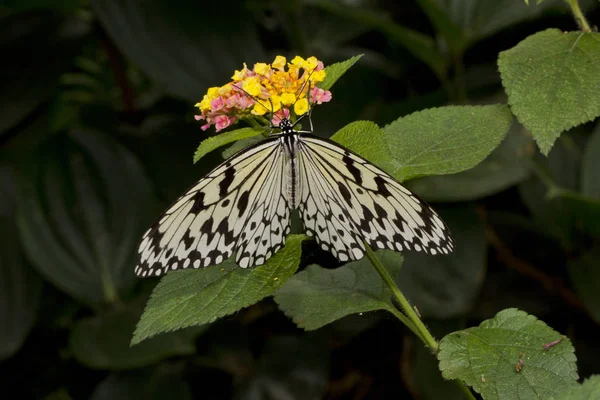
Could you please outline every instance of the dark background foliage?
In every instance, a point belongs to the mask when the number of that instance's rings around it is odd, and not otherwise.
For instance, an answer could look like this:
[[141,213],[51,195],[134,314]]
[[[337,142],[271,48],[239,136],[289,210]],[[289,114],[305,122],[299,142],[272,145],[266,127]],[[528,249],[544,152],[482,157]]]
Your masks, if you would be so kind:
[[[6,394],[12,389],[23,399],[108,399],[143,398],[264,399],[461,398],[455,387],[442,381],[435,358],[396,320],[382,312],[350,316],[311,333],[300,330],[269,299],[209,325],[161,335],[129,349],[131,334],[156,281],[134,278],[135,250],[141,234],[166,205],[222,158],[217,150],[193,166],[193,150],[207,135],[193,119],[193,106],[210,86],[222,85],[242,63],[269,62],[277,55],[315,55],[327,65],[363,52],[365,56],[333,87],[333,101],[314,110],[314,124],[320,135],[328,136],[354,120],[367,119],[383,125],[414,111],[449,104],[506,103],[497,66],[498,54],[536,32],[553,26],[567,32],[578,28],[562,0],[527,5],[521,0],[310,1],[224,0],[217,3],[186,0],[10,0],[0,6],[1,93],[0,98],[0,386]],[[547,158],[540,155],[530,136],[515,119],[509,136],[487,159],[471,170],[454,175],[420,178],[407,184],[434,205],[453,229],[459,250],[443,261],[409,253],[398,282],[436,336],[477,324],[509,306],[530,312],[573,340],[581,378],[599,372],[600,274],[597,269],[600,252],[597,226],[580,220],[573,200],[547,198],[542,176],[560,187],[598,198],[600,127],[589,122],[562,135]],[[338,265],[332,256],[305,242],[301,268],[314,263],[333,268]],[[583,4],[592,25],[600,19],[598,2]]]

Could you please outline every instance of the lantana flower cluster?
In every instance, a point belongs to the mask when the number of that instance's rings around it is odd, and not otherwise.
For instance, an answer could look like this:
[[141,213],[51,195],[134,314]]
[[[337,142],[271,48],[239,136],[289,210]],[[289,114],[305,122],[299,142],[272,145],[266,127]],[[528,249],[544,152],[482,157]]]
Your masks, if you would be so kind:
[[282,56],[277,56],[271,64],[261,63],[256,63],[252,69],[248,69],[245,63],[242,70],[236,71],[232,77],[232,81],[221,87],[211,87],[200,102],[195,105],[200,110],[200,114],[195,116],[196,120],[203,120],[207,123],[201,127],[205,130],[214,125],[217,132],[230,126],[239,120],[272,113],[272,124],[278,125],[282,118],[290,118],[291,111],[297,117],[306,113],[312,105],[331,101],[331,92],[318,88],[316,84],[324,80],[326,73],[322,62],[313,57],[307,59],[297,56],[289,62]]

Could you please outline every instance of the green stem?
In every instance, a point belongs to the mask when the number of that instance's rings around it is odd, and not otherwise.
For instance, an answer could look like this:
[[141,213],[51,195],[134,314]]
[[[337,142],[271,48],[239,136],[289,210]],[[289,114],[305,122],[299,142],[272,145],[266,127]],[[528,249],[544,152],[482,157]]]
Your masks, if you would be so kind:
[[369,245],[365,243],[366,249],[366,254],[368,258],[390,290],[393,296],[400,305],[405,315],[415,328],[418,333],[418,336],[436,355],[439,347],[437,342],[430,333],[425,326],[402,293],[396,285],[393,279],[371,249]]
[[[394,297],[401,306],[405,314],[403,314],[397,310],[392,313],[399,319],[437,355],[439,347],[437,342],[432,336],[395,283],[393,279],[374,253],[368,244],[365,243],[367,257],[388,287]],[[468,400],[476,400],[470,389],[462,382],[455,379],[454,381]]]
[[567,0],[567,1],[570,6],[577,23],[580,27],[583,32],[591,32],[591,29],[587,21],[582,12],[578,3],[578,0]]

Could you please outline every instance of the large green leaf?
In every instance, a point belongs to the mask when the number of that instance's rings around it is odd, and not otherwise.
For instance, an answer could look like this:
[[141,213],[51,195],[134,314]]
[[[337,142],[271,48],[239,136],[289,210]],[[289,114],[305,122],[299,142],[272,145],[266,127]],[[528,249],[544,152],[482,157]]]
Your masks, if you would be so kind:
[[102,303],[115,301],[135,283],[134,268],[136,253],[136,245],[150,222],[151,189],[150,184],[136,158],[118,143],[101,133],[93,131],[75,131],[67,135],[59,135],[25,161],[20,184],[18,219],[19,231],[28,257],[39,272],[48,280],[75,298],[91,306],[97,306]]
[[600,247],[595,247],[577,258],[569,260],[568,265],[569,274],[575,290],[594,320],[600,323],[600,268],[598,268],[598,260],[600,260]]
[[463,206],[439,210],[442,218],[449,227],[452,234],[456,241],[456,249],[450,255],[439,255],[433,256],[414,252],[406,253],[404,265],[396,280],[405,295],[419,310],[424,317],[432,317],[440,319],[458,317],[465,314],[472,309],[473,303],[477,297],[485,276],[486,246],[484,227],[472,206]]
[[547,155],[561,132],[596,118],[600,115],[600,33],[571,32],[565,33],[557,29],[549,29],[528,37],[512,49],[500,53],[498,64],[504,86],[509,97],[508,101],[512,111],[523,125],[531,131],[543,154]]
[[274,255],[263,265],[248,269],[241,269],[230,259],[221,264],[197,270],[188,270],[174,271],[166,275],[156,287],[138,324],[131,343],[136,344],[159,333],[212,322],[219,318],[233,313],[270,295],[287,281],[294,273],[299,266],[302,242],[306,237],[302,235],[289,235],[286,246]]
[[[349,263],[335,270],[329,270],[316,265],[310,265],[303,271],[294,276],[280,289],[276,292],[274,298],[280,307],[298,326],[307,330],[314,330],[350,314],[380,310],[397,311],[392,303],[389,290],[367,258]],[[377,254],[388,271],[392,276],[396,276],[402,264],[402,255],[396,252],[388,251],[378,251]]]
[[[546,399],[562,391],[566,386],[575,384],[578,378],[574,349],[569,339],[563,337],[535,317],[517,309],[507,309],[500,312],[492,319],[484,321],[477,327],[455,332],[444,337],[440,342],[440,350],[438,354],[439,366],[445,379],[460,379],[479,393],[486,399]],[[546,350],[544,346],[562,339],[562,341],[553,345]]]
[[221,85],[227,82],[234,71],[242,68],[242,63],[266,62],[265,55],[252,22],[251,15],[240,3],[226,0],[219,3],[219,7],[208,7],[202,3],[194,1],[173,2],[166,0],[134,0],[125,2],[120,0],[92,0],[91,3],[96,15],[112,39],[122,52],[169,93],[193,101],[199,101],[208,87]]
[[439,176],[428,176],[407,182],[408,188],[427,201],[438,202],[450,202],[474,200],[492,195],[524,180],[531,173],[527,163],[530,158],[532,140],[530,136],[526,134],[520,124],[515,123],[502,143],[486,158],[473,168],[454,174]]
[[60,75],[69,68],[72,58],[79,49],[91,26],[83,20],[61,18],[49,12],[36,11],[13,14],[0,19],[0,52],[4,60],[11,60],[0,64],[0,85],[2,89],[0,97],[0,135],[12,128],[55,93],[59,82]]
[[[3,242],[0,254],[0,360],[8,358],[19,350],[35,322],[40,304],[42,288],[42,282],[40,278],[27,263],[17,239],[16,228],[13,221],[2,218],[0,222],[0,236]],[[3,191],[7,188],[3,186]]]
[[112,373],[96,386],[89,400],[125,400],[136,399],[159,400],[177,399],[178,400],[189,400],[193,399],[189,383],[185,381],[179,368],[174,368],[168,365],[159,365],[149,370],[136,371],[125,373]]
[[395,169],[391,172],[399,181],[419,176],[456,173],[473,167],[487,157],[498,145],[508,132],[513,117],[505,105],[492,105],[490,106],[451,106],[424,110],[401,118],[384,127],[390,155],[395,163]]

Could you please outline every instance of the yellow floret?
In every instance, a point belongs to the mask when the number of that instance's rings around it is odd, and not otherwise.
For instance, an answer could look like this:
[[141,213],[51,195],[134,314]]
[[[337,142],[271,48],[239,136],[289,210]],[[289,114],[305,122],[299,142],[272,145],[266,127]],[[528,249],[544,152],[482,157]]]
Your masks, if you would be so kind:
[[308,110],[308,101],[306,98],[302,98],[297,101],[294,106],[294,111],[297,116],[299,116],[305,114]]
[[296,97],[293,93],[283,93],[281,96],[281,102],[285,105],[290,105],[295,103]]
[[267,73],[270,69],[269,65],[265,63],[256,63],[253,70],[258,74],[262,75],[266,75]]
[[263,90],[258,77],[251,77],[246,79],[243,82],[242,88],[251,95],[254,96],[258,96],[261,92]]
[[271,64],[273,68],[281,71],[285,68],[286,62],[286,58],[278,55],[275,59],[272,64]]

